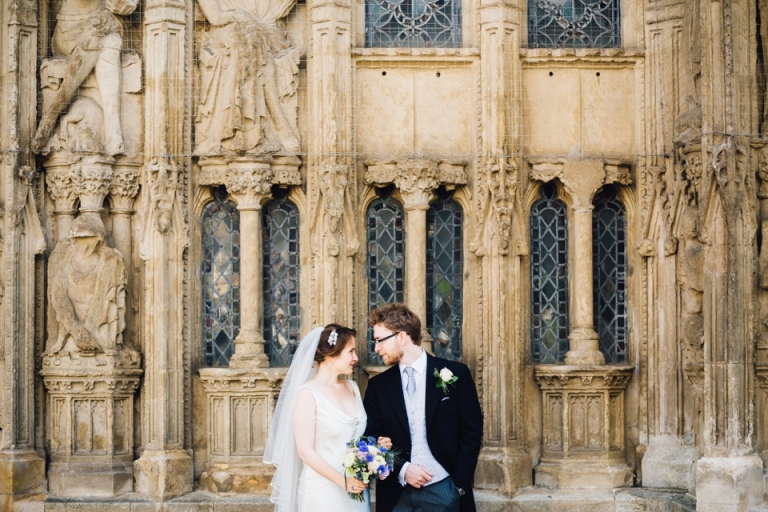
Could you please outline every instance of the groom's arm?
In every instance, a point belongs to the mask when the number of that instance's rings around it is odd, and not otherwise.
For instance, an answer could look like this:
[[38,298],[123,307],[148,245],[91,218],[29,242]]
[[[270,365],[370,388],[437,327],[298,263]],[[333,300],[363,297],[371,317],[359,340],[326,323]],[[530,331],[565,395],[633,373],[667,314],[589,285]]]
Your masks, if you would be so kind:
[[461,365],[461,372],[457,381],[458,403],[460,409],[458,430],[458,458],[455,471],[452,477],[456,486],[466,490],[471,488],[482,443],[483,429],[483,415],[474,382],[471,373],[466,365]]
[[381,416],[379,408],[379,402],[376,390],[376,386],[370,379],[368,384],[363,401],[364,406],[367,416],[367,425],[365,431],[365,436],[372,436],[377,438],[381,436]]

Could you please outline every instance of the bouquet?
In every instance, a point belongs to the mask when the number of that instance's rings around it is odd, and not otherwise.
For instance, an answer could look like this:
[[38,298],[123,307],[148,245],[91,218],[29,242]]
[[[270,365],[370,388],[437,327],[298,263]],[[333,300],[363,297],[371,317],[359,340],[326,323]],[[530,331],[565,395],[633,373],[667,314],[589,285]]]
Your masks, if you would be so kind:
[[[396,453],[376,443],[376,438],[363,436],[358,439],[354,439],[347,443],[347,451],[343,460],[343,466],[345,470],[345,484],[347,476],[356,478],[367,484],[376,476],[383,481],[393,470]],[[355,501],[364,502],[364,493],[348,493],[348,496]]]

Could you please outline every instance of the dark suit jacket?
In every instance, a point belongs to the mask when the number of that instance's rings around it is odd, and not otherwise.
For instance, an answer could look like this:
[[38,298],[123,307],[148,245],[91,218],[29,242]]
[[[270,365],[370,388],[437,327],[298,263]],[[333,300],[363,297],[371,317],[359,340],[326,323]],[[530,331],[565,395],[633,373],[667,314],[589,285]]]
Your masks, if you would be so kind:
[[[456,486],[462,488],[466,493],[461,500],[461,512],[472,512],[476,511],[472,490],[474,473],[481,448],[483,429],[483,417],[475,386],[468,367],[464,364],[434,357],[427,353],[425,415],[428,444],[434,457],[450,474]],[[391,437],[394,448],[400,451],[399,462],[388,479],[376,481],[376,512],[391,512],[403,490],[397,478],[403,463],[410,460],[412,446],[399,365],[394,365],[369,381],[364,400],[365,409],[368,416],[366,435]],[[436,387],[437,379],[433,371],[448,368],[459,379],[452,385],[448,386],[447,394]]]

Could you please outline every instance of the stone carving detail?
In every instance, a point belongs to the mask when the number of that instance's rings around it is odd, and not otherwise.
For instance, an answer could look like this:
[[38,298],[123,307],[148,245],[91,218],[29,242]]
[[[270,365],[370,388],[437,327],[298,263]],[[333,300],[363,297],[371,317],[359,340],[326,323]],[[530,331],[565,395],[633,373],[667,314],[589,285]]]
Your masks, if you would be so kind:
[[107,159],[100,157],[91,157],[89,156],[72,165],[72,178],[75,190],[80,200],[80,211],[84,213],[93,212],[101,212],[104,199],[109,191],[109,187],[114,173],[112,165],[113,162],[111,158]]
[[[349,165],[327,162],[320,166],[320,174],[319,183],[322,194],[322,201],[326,214],[326,230],[329,235],[329,245],[328,250],[330,255],[335,257],[339,255],[340,250],[338,241],[343,222],[345,233],[350,234],[349,230],[354,224],[353,217],[354,213],[351,195],[347,192]],[[347,257],[357,252],[357,243],[350,240],[347,249]],[[314,245],[319,248],[319,243]]]
[[211,27],[205,37],[199,53],[201,88],[196,121],[197,146],[194,154],[201,155],[285,153],[296,154],[300,149],[296,121],[299,51],[291,46],[281,24],[295,4],[295,0],[241,1],[199,0],[199,4]]
[[266,369],[254,370],[209,368],[200,371],[201,382],[207,396],[209,441],[208,446],[208,462],[200,477],[200,486],[211,492],[231,492],[242,493],[267,491],[274,469],[273,465],[265,465],[261,460],[273,411],[285,374],[285,369]]
[[[135,92],[136,87],[123,87],[123,66],[139,68],[138,57],[134,54],[122,59],[122,20],[118,17],[132,14],[138,5],[135,0],[84,1],[64,0],[57,15],[57,21],[52,40],[53,58],[43,60],[40,73],[45,92],[42,117],[33,144],[33,151],[42,152],[65,148],[74,153],[97,153],[111,155],[123,154],[125,149],[121,119],[121,92]],[[59,117],[63,112],[57,140],[48,144]],[[84,91],[88,89],[97,89],[97,95]]]
[[552,488],[585,487],[583,486],[610,488],[628,486],[632,484],[632,472],[624,460],[624,436],[622,424],[624,393],[632,374],[632,367],[619,365],[604,367],[600,369],[581,369],[550,365],[542,365],[535,368],[534,376],[543,396],[543,430],[541,463],[536,467],[536,484]]
[[480,164],[478,175],[477,212],[478,230],[477,239],[472,243],[475,254],[482,255],[480,237],[487,220],[488,210],[492,208],[498,227],[498,233],[499,251],[501,255],[508,255],[513,237],[515,240],[514,255],[528,255],[528,248],[520,225],[515,226],[518,232],[513,235],[513,219],[517,219],[518,223],[522,221],[522,215],[517,197],[519,180],[518,164],[513,160],[496,157],[490,157]]
[[125,327],[126,287],[125,265],[122,255],[116,250],[105,245],[105,230],[100,218],[94,214],[83,214],[74,221],[70,238],[59,242],[52,253],[49,262],[49,297],[48,342],[44,356],[59,357],[66,354],[80,356],[103,354],[120,366],[138,367],[138,354],[124,343],[122,334]]
[[68,169],[63,172],[58,172],[51,170],[47,171],[45,176],[47,189],[49,194],[54,202],[55,211],[69,212],[74,210],[75,202],[77,198],[73,181],[72,173]]
[[684,342],[683,349],[684,360],[683,365],[684,371],[693,374],[699,372],[704,361],[703,347],[704,339],[703,297],[704,287],[704,260],[703,245],[698,239],[698,208],[689,205],[683,210],[681,220],[681,235],[680,246],[681,256],[678,260],[678,275],[681,292],[682,309],[681,322]]
[[155,219],[156,227],[160,233],[166,234],[171,224],[171,220],[176,193],[179,186],[179,178],[180,170],[176,162],[167,158],[159,157],[152,160],[148,168],[147,176],[150,194],[150,199],[152,208],[155,212]]

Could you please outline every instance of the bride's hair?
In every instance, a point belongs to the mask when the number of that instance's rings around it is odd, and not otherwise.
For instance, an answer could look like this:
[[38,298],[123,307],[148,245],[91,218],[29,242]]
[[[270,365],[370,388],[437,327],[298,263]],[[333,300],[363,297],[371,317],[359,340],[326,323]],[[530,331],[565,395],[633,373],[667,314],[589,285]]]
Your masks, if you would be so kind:
[[[355,329],[348,328],[335,323],[331,323],[324,328],[320,335],[318,346],[314,357],[314,361],[319,363],[328,358],[332,358],[338,356],[344,349],[349,339],[356,337],[357,333]],[[329,339],[332,332],[336,332],[337,336],[335,342],[329,344]]]

